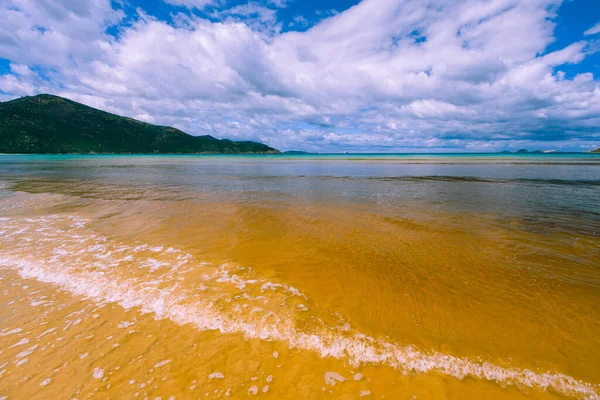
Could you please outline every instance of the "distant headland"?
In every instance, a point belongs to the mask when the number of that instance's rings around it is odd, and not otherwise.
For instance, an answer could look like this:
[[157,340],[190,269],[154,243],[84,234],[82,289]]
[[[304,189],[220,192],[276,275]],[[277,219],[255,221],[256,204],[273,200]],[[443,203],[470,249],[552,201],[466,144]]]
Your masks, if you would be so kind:
[[[514,152],[508,151],[503,151],[499,153],[502,154],[547,154],[558,153],[562,153],[562,152],[554,150],[535,150],[531,151],[526,149],[521,149]],[[597,149],[589,151],[586,152],[588,153],[600,153],[600,148]],[[569,152],[567,153],[571,153],[573,152]]]
[[527,149],[521,149],[514,152],[508,151],[502,151],[501,154],[543,154],[556,153],[556,151],[554,150],[535,150],[531,151]]
[[65,98],[46,94],[34,95],[0,103],[0,153],[53,154],[205,154],[280,154],[278,150],[261,143],[249,141],[233,141],[225,139],[220,140],[209,135],[193,136],[173,127],[158,126],[99,110]]

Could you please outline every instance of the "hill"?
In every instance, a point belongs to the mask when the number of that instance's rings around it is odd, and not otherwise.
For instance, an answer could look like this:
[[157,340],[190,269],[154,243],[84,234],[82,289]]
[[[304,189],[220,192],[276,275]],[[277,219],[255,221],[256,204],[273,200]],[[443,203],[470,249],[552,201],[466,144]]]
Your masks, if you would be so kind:
[[90,153],[136,153],[140,154],[159,153],[212,153],[241,154],[278,154],[279,151],[261,143],[246,141],[237,142],[229,140],[220,140],[208,135],[202,136],[193,136],[174,128],[154,125],[109,113],[57,96],[43,94],[31,97],[25,97],[0,103],[0,153],[35,153],[39,154]]
[[600,153],[600,148],[596,148],[598,149],[592,150],[591,149],[590,153]]

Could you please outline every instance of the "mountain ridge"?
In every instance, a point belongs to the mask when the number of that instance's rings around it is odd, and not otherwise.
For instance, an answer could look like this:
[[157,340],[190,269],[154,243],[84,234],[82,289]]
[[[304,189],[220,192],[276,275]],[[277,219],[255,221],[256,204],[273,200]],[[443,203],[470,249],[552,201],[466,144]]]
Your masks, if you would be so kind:
[[46,94],[41,94],[34,96],[27,96],[0,103],[0,153],[53,154],[238,154],[279,154],[279,151],[264,144],[250,141],[233,141],[226,139],[218,139],[209,135],[193,136],[173,127],[155,125],[104,111],[58,96]]

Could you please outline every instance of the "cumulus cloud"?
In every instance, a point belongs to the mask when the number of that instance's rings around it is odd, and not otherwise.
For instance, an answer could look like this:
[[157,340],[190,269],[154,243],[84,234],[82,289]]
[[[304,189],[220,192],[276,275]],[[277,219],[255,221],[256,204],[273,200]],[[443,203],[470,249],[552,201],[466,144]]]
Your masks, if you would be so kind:
[[291,0],[267,0],[267,4],[271,5],[278,8],[286,8],[288,5],[290,1]]
[[218,12],[213,12],[211,17],[222,20],[224,23],[240,22],[248,26],[253,30],[273,35],[281,30],[281,23],[278,22],[276,16],[276,10],[269,8],[253,2],[248,2],[248,3],[240,5]]
[[[211,21],[192,14],[173,14],[172,23],[152,17],[140,10],[123,24],[123,12],[112,8],[110,1],[94,0],[76,3],[65,0],[11,0],[0,10],[0,55],[14,64],[9,74],[0,77],[0,91],[15,96],[49,91],[110,111],[166,125],[172,125],[194,134],[210,134],[220,137],[261,140],[280,149],[298,148],[310,150],[397,150],[449,148],[491,150],[509,147],[591,146],[600,139],[600,85],[590,72],[568,77],[561,69],[581,62],[590,52],[590,43],[582,41],[551,52],[545,51],[554,40],[554,19],[560,0],[366,0],[301,32],[281,32],[276,10],[252,2],[211,14]],[[202,6],[203,1],[179,0],[180,5]],[[117,39],[106,32],[110,26],[120,30]]]
[[70,57],[83,61],[91,61],[102,56],[102,49],[106,28],[120,22],[124,16],[123,12],[112,8],[110,0],[93,0],[78,2],[66,0],[3,0],[0,15],[0,31],[2,35],[0,42],[0,54],[13,62],[29,65],[43,65],[51,67],[63,64],[65,59]]
[[289,24],[291,26],[296,26],[305,27],[309,25],[309,21],[303,16],[299,15],[297,16],[295,16]]
[[218,0],[163,0],[165,3],[177,6],[181,6],[189,8],[201,10],[210,5],[218,4]]
[[585,37],[586,36],[593,35],[600,33],[600,22],[598,22],[598,23],[589,29],[584,32]]

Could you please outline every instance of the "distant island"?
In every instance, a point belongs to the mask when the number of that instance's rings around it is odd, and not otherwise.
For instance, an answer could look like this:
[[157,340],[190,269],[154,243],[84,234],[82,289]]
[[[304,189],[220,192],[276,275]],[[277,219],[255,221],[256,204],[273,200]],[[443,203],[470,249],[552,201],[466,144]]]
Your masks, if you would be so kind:
[[510,151],[505,151],[499,152],[502,154],[546,154],[557,153],[557,151],[555,150],[535,150],[531,151],[527,149],[520,149],[514,152],[514,153]]
[[[532,151],[525,149],[521,149],[514,152],[514,153],[510,151],[503,151],[499,153],[502,154],[542,154],[561,153],[555,150],[536,150]],[[600,153],[600,148],[597,148],[597,149],[586,152],[588,153]]]
[[52,95],[41,94],[36,96],[22,98],[0,103],[0,153],[57,154],[184,154],[210,153],[215,154],[279,154],[279,151],[264,144],[250,141],[242,141],[220,140],[208,135],[194,136],[172,127],[158,126],[99,110],[68,99]]

